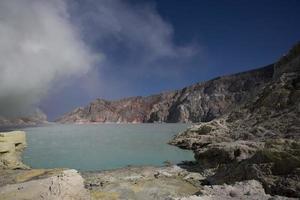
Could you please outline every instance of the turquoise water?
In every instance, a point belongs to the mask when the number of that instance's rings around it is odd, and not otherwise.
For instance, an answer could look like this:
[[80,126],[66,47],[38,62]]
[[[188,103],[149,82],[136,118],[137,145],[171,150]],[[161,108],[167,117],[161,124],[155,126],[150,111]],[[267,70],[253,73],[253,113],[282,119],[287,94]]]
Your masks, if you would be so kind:
[[173,163],[177,163],[186,160],[193,160],[193,153],[190,151],[182,150],[176,147],[168,145],[167,142],[176,134],[186,129],[188,125],[184,124],[99,124],[97,125],[53,125],[42,127],[26,128],[28,146],[23,155],[23,162],[34,168],[54,168],[59,167],[74,168],[80,170],[99,170],[119,168],[131,165],[137,166],[142,165],[148,165],[161,166],[165,160]]

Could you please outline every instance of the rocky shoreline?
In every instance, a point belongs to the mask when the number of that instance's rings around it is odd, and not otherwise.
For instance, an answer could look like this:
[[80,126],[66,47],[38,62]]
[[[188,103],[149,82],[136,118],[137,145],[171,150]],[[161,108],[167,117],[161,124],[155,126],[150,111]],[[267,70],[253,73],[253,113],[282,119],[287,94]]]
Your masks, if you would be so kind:
[[139,167],[129,167],[120,169],[94,172],[79,172],[73,169],[31,169],[27,166],[21,163],[20,154],[26,146],[25,133],[20,131],[15,132],[1,133],[0,147],[7,146],[11,148],[2,148],[0,153],[0,178],[0,197],[4,200],[39,199],[67,199],[84,200],[89,199],[93,200],[102,199],[112,200],[123,199],[145,200],[154,199],[183,200],[218,199],[294,199],[280,196],[273,196],[266,194],[262,184],[255,180],[251,180],[236,182],[232,184],[217,184],[215,185],[207,184],[207,178],[215,171],[211,169],[198,170],[201,169],[197,163],[184,163],[180,165],[161,167],[153,167],[149,166]]

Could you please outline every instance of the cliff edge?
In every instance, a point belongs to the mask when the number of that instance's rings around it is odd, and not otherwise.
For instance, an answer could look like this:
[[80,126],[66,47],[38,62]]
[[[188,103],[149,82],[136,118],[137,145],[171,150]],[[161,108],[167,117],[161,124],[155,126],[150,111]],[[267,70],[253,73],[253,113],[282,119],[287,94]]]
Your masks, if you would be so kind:
[[205,168],[209,168],[214,169],[214,173],[206,179],[206,184],[219,184],[254,179],[259,180],[263,185],[266,192],[275,195],[281,195],[300,198],[300,90],[300,43],[298,43],[283,57],[274,65],[274,73],[270,82],[266,84],[242,105],[233,109],[226,114],[209,122],[197,124],[175,137],[170,143],[185,149],[190,149],[194,151],[196,160]]

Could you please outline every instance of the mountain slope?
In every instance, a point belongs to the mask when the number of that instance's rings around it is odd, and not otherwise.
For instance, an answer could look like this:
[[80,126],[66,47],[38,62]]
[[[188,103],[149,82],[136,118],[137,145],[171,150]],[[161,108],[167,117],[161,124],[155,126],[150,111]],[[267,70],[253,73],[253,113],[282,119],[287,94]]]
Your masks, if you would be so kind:
[[204,167],[215,169],[215,173],[206,179],[211,184],[220,184],[253,179],[259,180],[263,185],[266,192],[275,195],[281,195],[300,198],[300,101],[300,43],[298,43],[282,58],[274,65],[274,73],[271,81],[258,90],[255,96],[249,99],[242,105],[233,109],[226,114],[209,122],[197,124],[175,137],[170,143],[185,149],[190,149],[194,151],[196,160]]
[[209,121],[224,114],[234,107],[238,106],[255,94],[257,90],[267,83],[272,79],[274,67],[272,64],[263,68],[227,76],[219,77],[212,80],[195,84],[180,90],[172,91],[146,97],[133,97],[112,101],[98,99],[86,106],[78,108],[64,115],[55,121],[62,123],[82,123],[105,122],[139,123],[146,122],[190,122]]

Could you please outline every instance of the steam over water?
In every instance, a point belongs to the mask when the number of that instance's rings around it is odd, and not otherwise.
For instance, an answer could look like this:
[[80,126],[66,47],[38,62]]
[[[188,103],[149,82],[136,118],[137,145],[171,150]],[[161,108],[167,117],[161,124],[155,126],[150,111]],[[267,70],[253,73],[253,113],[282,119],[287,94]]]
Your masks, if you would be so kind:
[[34,168],[55,168],[59,167],[74,168],[80,170],[98,170],[111,169],[125,167],[129,165],[153,165],[158,166],[163,165],[164,161],[169,161],[173,163],[177,163],[186,160],[193,160],[193,153],[190,151],[182,150],[176,147],[168,145],[167,142],[176,134],[186,129],[188,125],[182,124],[102,124],[98,125],[53,125],[44,127],[26,128],[28,146],[23,155],[23,162]]

